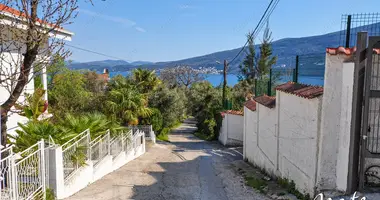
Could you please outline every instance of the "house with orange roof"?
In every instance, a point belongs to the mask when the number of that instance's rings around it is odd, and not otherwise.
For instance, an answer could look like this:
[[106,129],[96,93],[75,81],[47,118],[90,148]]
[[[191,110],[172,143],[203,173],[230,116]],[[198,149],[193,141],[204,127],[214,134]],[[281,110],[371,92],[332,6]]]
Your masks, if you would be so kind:
[[[0,81],[0,105],[6,101],[9,97],[13,87],[17,82],[18,72],[22,64],[23,54],[26,51],[25,38],[28,27],[26,14],[3,4],[0,4],[0,28],[1,26],[0,41],[1,48],[0,55]],[[42,30],[47,30],[48,36],[43,42],[46,44],[40,50],[33,67],[29,76],[28,82],[20,96],[17,103],[21,105],[25,103],[25,94],[33,94],[35,90],[34,85],[34,76],[40,76],[43,84],[43,89],[45,90],[44,99],[47,105],[48,98],[47,91],[47,82],[46,67],[51,60],[47,53],[49,45],[49,40],[54,40],[71,41],[73,33],[63,28],[47,22],[38,18],[37,20],[36,26]],[[7,130],[8,134],[15,134],[15,130],[18,128],[18,123],[27,123],[28,119],[18,114],[16,108],[11,108],[16,112],[10,112],[7,123]],[[36,65],[38,65],[38,73],[36,73]],[[45,117],[48,115],[46,110]]]

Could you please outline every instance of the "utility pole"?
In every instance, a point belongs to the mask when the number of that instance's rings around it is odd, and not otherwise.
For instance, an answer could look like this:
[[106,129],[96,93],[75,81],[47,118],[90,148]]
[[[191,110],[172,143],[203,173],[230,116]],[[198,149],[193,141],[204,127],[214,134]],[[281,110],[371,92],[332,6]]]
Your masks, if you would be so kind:
[[225,108],[226,100],[226,95],[227,79],[227,69],[228,65],[227,60],[224,60],[224,68],[223,73],[224,79],[223,88],[222,99],[223,103],[222,101],[223,108]]

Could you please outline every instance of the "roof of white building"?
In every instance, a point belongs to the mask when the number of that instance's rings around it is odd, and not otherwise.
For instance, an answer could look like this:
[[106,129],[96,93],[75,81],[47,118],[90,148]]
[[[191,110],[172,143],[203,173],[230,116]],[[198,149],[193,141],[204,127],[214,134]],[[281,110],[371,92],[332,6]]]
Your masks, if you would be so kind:
[[[26,22],[27,18],[26,19],[26,14],[20,11],[0,3],[0,15],[8,17],[9,18],[4,18],[0,20],[0,23],[4,24],[8,24],[11,25],[12,23],[10,19],[15,19],[20,20]],[[54,33],[50,35],[62,39],[71,40],[71,36],[75,35],[74,34],[74,33],[67,30],[54,24],[44,21],[40,19],[37,19],[37,22],[40,27],[48,29],[54,29]],[[26,24],[20,23],[19,22],[17,28],[25,29],[27,28]]]

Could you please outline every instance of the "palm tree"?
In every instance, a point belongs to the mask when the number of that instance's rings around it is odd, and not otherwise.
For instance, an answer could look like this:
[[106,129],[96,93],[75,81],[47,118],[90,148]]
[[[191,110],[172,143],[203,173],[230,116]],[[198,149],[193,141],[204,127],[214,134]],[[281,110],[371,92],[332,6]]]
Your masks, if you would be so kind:
[[110,120],[104,115],[100,113],[94,112],[96,113],[89,113],[77,116],[71,114],[67,114],[64,118],[59,119],[58,123],[62,132],[69,135],[73,134],[75,135],[80,133],[88,129],[90,130],[91,138],[95,138],[106,133],[106,130],[110,129],[111,133],[117,133],[127,128],[125,128]]
[[139,90],[140,91],[145,94],[156,89],[158,85],[162,84],[161,83],[161,81],[156,75],[155,70],[149,70],[138,68],[133,71],[132,78],[134,82],[137,86]]
[[137,124],[140,117],[141,118],[149,117],[152,113],[151,109],[147,107],[147,101],[144,95],[139,92],[134,85],[128,84],[124,85],[121,80],[120,82],[116,83],[114,88],[108,92],[107,99],[105,103],[105,109],[106,111],[112,119],[120,121],[124,124]]
[[11,143],[15,145],[15,151],[17,152],[22,151],[26,149],[35,144],[42,139],[48,141],[50,135],[56,144],[62,144],[74,137],[76,134],[65,133],[61,131],[60,127],[46,121],[31,121],[26,125],[18,123],[20,130],[16,130],[17,135],[13,136],[12,135],[8,135]]

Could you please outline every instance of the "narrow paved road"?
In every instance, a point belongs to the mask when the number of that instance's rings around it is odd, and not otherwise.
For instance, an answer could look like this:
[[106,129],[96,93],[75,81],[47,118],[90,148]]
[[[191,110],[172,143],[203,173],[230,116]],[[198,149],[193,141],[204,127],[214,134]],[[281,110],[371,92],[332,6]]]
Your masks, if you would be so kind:
[[189,120],[172,133],[169,137],[171,143],[166,143],[160,142],[156,145],[150,146],[145,154],[89,186],[68,199],[71,200],[108,200],[112,199],[121,200],[129,199],[154,200],[234,200],[248,200],[252,199],[257,200],[267,199],[267,198],[245,186],[243,179],[232,166],[231,163],[242,159],[241,148],[225,148],[216,143],[206,142],[198,139],[191,134],[196,129],[194,124]]

